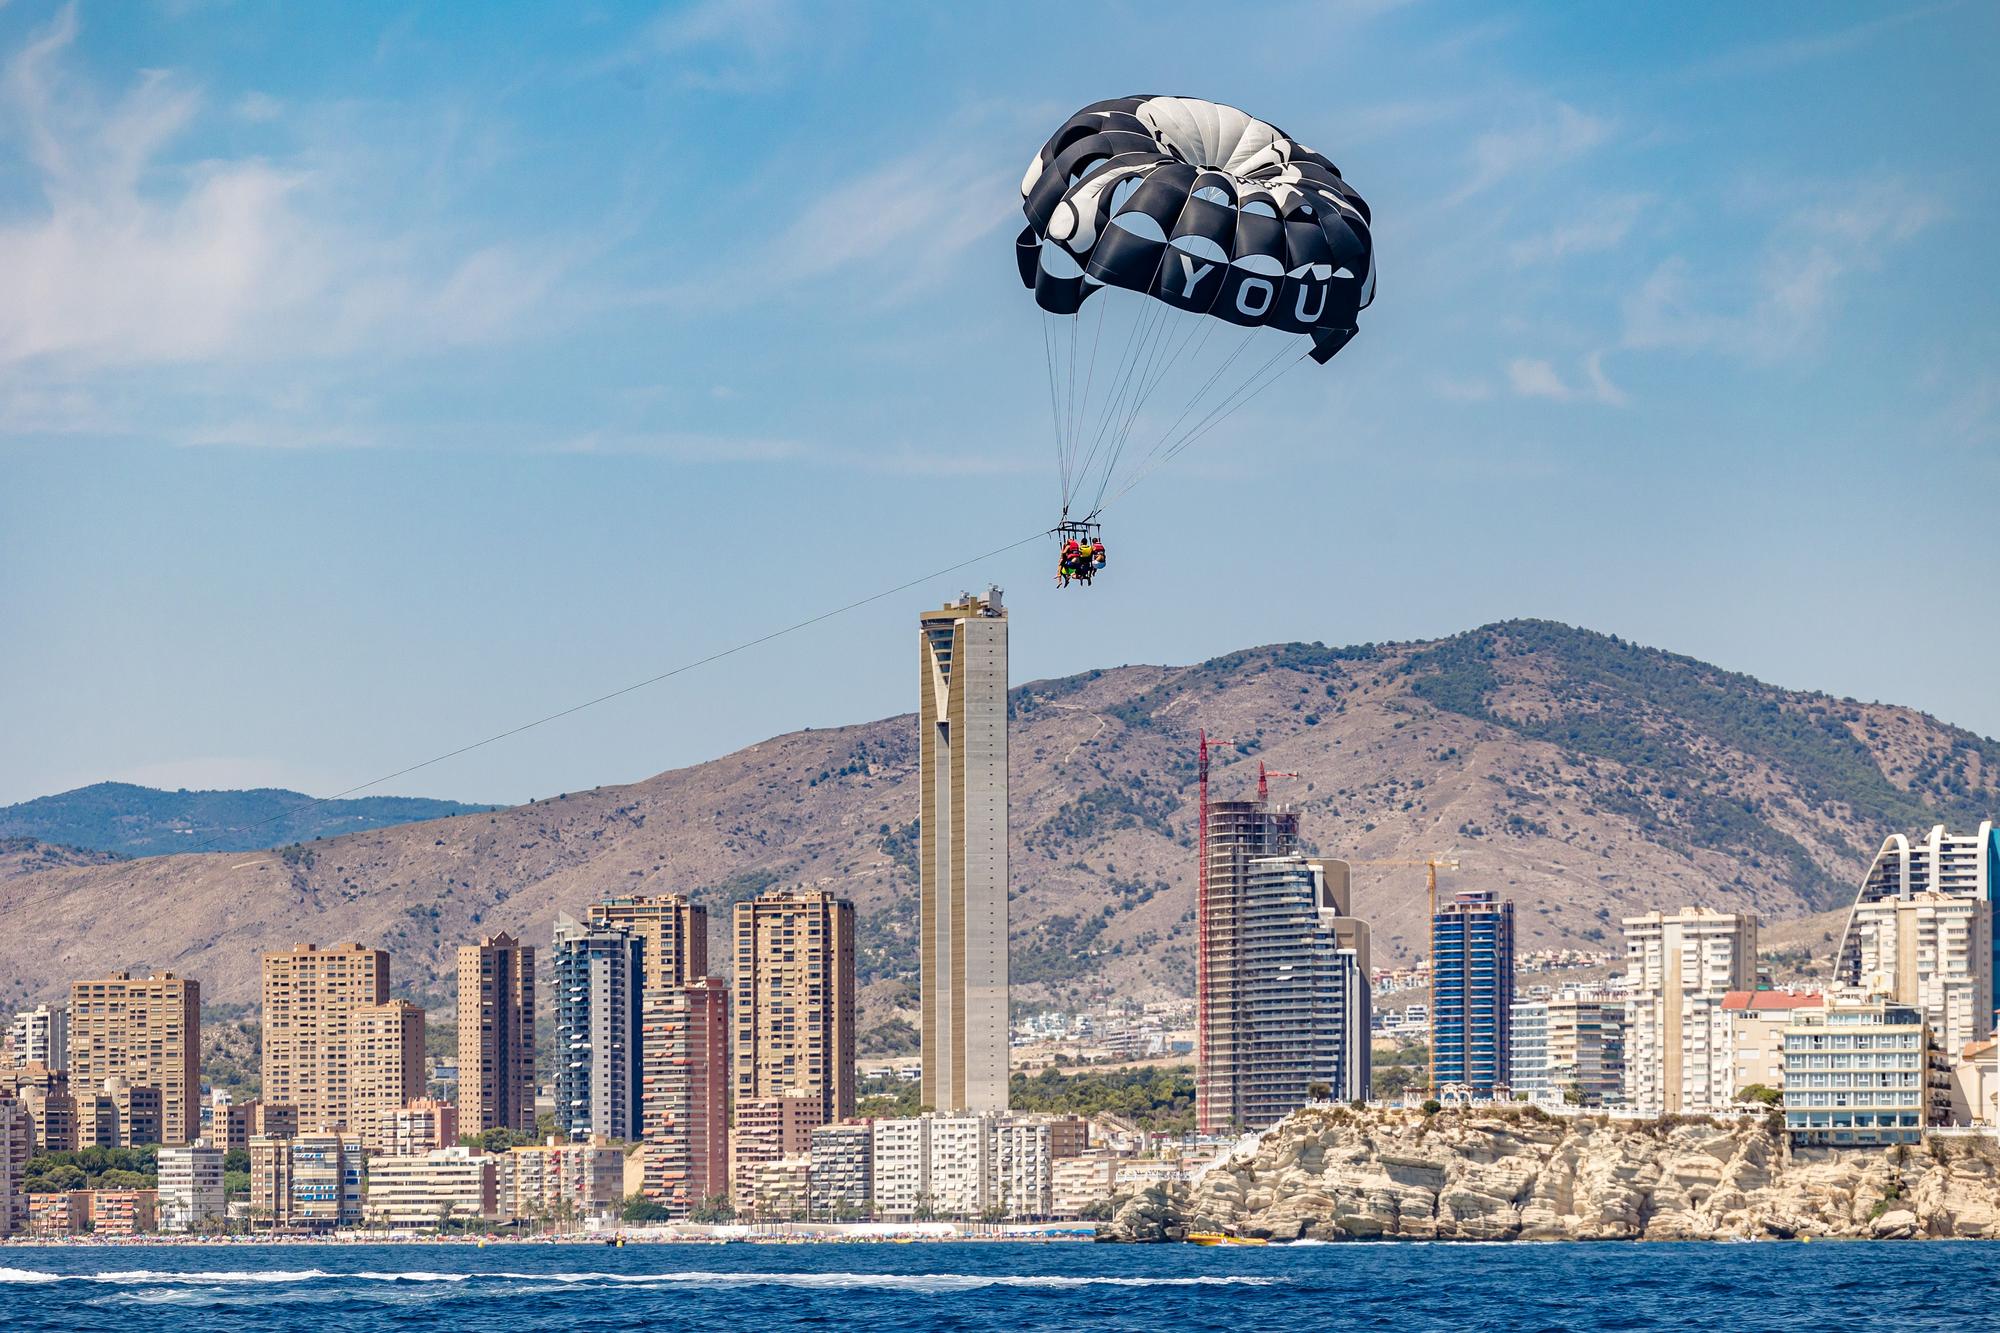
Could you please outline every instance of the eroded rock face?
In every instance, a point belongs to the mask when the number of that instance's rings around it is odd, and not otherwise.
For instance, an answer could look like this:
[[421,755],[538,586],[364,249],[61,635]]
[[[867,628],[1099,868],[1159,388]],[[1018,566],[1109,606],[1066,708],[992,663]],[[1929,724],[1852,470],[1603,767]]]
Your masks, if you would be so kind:
[[1128,1202],[1104,1233],[1110,1239],[1170,1239],[1189,1230],[1221,1230],[1269,1238],[1461,1240],[2000,1237],[2000,1151],[1991,1140],[1952,1137],[1905,1149],[1793,1152],[1759,1120],[1643,1122],[1552,1118],[1526,1109],[1437,1113],[1314,1107],[1293,1114],[1256,1145],[1211,1168],[1193,1187],[1150,1190]]

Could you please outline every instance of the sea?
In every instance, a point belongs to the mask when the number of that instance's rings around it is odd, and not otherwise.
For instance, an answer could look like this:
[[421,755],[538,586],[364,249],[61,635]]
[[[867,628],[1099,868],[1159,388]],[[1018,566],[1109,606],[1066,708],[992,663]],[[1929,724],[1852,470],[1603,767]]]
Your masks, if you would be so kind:
[[1297,1244],[1257,1248],[976,1242],[759,1244],[266,1245],[0,1249],[0,1329],[132,1333],[311,1329],[355,1333],[432,1328],[497,1333],[525,1330],[792,1330],[1139,1330],[1150,1333],[1507,1329],[1512,1333],[1633,1330],[1779,1330],[1974,1333],[2000,1327],[2000,1242],[1819,1242],[1807,1243]]

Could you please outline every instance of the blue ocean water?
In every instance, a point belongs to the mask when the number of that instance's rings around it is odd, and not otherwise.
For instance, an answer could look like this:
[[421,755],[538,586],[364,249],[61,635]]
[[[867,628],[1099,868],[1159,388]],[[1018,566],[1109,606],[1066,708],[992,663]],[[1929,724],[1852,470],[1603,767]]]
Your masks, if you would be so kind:
[[1353,1244],[1220,1249],[966,1242],[909,1244],[539,1245],[238,1246],[0,1249],[0,1329],[138,1332],[317,1328],[349,1333],[432,1328],[507,1333],[517,1330],[756,1330],[870,1328],[896,1333],[930,1330],[1130,1329],[1156,1333],[1349,1329],[1554,1331],[1686,1330],[1940,1331],[1963,1333],[1999,1327],[2000,1243],[1614,1244],[1479,1245]]

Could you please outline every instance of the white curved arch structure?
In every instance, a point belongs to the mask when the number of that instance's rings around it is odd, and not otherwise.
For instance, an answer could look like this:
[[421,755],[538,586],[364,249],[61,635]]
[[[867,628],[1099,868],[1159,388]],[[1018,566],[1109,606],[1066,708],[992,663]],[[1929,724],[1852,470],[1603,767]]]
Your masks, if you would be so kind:
[[1917,840],[1898,833],[1887,838],[1873,860],[1848,917],[1835,963],[1834,990],[1882,996],[1922,1010],[1941,1048],[1955,1061],[1966,1043],[1990,1037],[1995,1029],[1994,980],[2000,961],[1995,945],[1994,900],[2000,885],[2000,834],[1989,819],[1970,835],[1952,834],[1939,824]]

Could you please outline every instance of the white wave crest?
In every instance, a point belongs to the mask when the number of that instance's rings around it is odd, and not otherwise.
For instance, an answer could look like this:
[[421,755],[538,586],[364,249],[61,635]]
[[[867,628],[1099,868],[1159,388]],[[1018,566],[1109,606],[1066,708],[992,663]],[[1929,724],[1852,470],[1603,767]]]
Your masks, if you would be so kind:
[[79,1282],[153,1287],[292,1284],[318,1281],[416,1284],[509,1283],[560,1284],[566,1286],[609,1284],[640,1287],[705,1286],[781,1286],[812,1289],[872,1289],[941,1292],[973,1290],[991,1287],[1032,1288],[1243,1286],[1273,1285],[1285,1279],[1232,1275],[1204,1275],[1181,1277],[1137,1277],[1102,1275],[1068,1275],[725,1272],[711,1271],[616,1273],[597,1271],[535,1273],[510,1271],[453,1273],[429,1271],[341,1273],[318,1269],[253,1271],[249,1270],[194,1271],[118,1270],[94,1273],[64,1274],[0,1267],[0,1282],[27,1283]]

